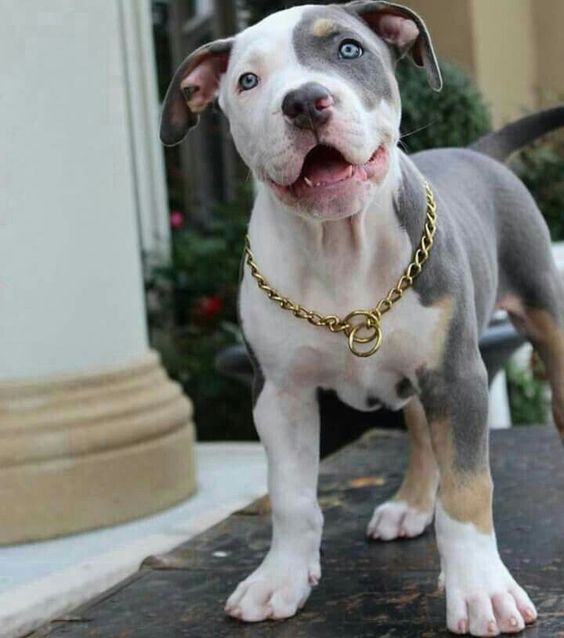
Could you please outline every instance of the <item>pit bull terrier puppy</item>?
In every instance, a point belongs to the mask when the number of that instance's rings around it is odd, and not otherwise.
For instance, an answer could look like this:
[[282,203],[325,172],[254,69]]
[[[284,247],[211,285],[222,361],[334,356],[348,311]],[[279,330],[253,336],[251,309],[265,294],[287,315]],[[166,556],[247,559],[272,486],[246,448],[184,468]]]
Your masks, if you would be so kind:
[[[240,289],[241,326],[256,364],[254,420],[268,456],[273,528],[271,548],[261,565],[237,587],[227,602],[226,612],[248,622],[288,618],[301,608],[321,576],[319,552],[323,519],[317,500],[319,422],[317,389],[333,389],[344,402],[363,411],[384,406],[404,410],[412,445],[405,481],[393,499],[377,507],[368,525],[368,537],[384,541],[420,535],[434,518],[446,597],[447,626],[453,633],[486,636],[518,632],[537,618],[536,608],[499,558],[492,517],[492,484],[488,456],[488,382],[477,343],[495,308],[504,308],[542,356],[552,385],[555,423],[564,435],[564,293],[552,258],[548,229],[527,189],[499,160],[523,143],[564,122],[564,110],[534,116],[479,142],[475,149],[445,149],[422,152],[408,158],[398,147],[401,104],[394,69],[397,58],[407,54],[426,74],[431,87],[439,91],[442,81],[429,34],[421,17],[405,7],[380,1],[358,1],[336,6],[301,6],[276,13],[232,38],[209,43],[191,54],[176,72],[165,99],[160,137],[167,146],[179,143],[215,97],[229,120],[235,145],[257,180],[258,190],[248,233],[257,266],[270,285],[295,302],[326,315],[346,316],[353,309],[373,308],[399,280],[421,242],[430,206],[425,184],[430,184],[437,208],[437,227],[427,263],[400,300],[381,317],[382,344],[371,357],[354,356],[343,335],[306,322],[271,301],[246,267]],[[362,314],[367,323],[355,335],[373,335],[377,324]]]

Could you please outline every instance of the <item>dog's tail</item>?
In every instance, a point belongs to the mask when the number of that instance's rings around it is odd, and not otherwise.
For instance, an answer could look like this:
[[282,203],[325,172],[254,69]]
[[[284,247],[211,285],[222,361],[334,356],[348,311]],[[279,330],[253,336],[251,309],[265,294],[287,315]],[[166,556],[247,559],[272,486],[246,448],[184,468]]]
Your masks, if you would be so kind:
[[564,126],[564,106],[559,106],[527,116],[481,138],[468,147],[473,150],[503,162],[513,153],[547,133]]

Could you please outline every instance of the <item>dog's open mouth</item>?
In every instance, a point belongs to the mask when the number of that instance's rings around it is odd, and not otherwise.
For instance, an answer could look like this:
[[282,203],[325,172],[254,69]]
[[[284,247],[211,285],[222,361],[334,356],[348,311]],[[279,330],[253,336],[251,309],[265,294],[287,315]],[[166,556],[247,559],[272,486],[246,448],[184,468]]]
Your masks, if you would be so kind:
[[309,188],[313,188],[333,185],[353,177],[356,167],[346,161],[343,155],[336,149],[329,146],[319,145],[311,150],[305,158],[300,176],[294,186],[301,182]]
[[275,188],[285,194],[290,194],[296,197],[304,197],[324,189],[333,189],[347,182],[354,180],[361,182],[380,177],[385,173],[387,162],[387,148],[381,144],[371,157],[367,163],[359,165],[348,162],[340,151],[329,145],[317,145],[306,155],[300,175],[295,182],[287,186],[274,184]]

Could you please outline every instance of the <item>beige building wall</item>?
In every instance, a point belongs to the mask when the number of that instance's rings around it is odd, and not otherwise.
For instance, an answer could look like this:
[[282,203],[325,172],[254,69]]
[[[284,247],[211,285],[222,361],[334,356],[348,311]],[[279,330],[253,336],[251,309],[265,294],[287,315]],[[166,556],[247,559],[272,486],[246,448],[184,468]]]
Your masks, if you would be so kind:
[[502,124],[522,115],[523,111],[535,107],[536,51],[530,0],[474,0],[472,4],[475,71],[475,80],[491,106],[495,124]]
[[452,62],[470,73],[474,73],[474,45],[472,21],[473,20],[471,2],[467,0],[407,0],[403,3],[419,13],[424,19],[430,30],[437,53],[442,58]]
[[564,39],[561,32],[564,21],[564,0],[412,0],[406,3],[420,14],[428,24],[439,57],[452,62],[470,72],[491,107],[494,123],[499,125],[520,116],[524,111],[564,101]]
[[564,38],[563,34],[564,20],[564,0],[532,0],[534,37],[537,49],[536,64],[536,89],[541,104],[551,104],[564,102]]

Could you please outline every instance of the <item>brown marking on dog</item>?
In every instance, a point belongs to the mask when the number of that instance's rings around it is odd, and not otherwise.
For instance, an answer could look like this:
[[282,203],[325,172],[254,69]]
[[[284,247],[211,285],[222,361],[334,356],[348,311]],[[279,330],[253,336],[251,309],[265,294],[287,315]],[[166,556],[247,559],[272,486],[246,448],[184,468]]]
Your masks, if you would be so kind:
[[439,499],[448,516],[460,522],[471,523],[481,532],[487,534],[493,533],[493,522],[492,507],[493,485],[486,457],[480,468],[474,472],[462,472],[457,470],[455,450],[452,438],[452,427],[449,421],[443,420],[431,423],[431,433],[433,445],[440,471]]
[[457,475],[453,473],[447,473],[445,480],[441,479],[440,500],[445,510],[452,518],[461,522],[472,522],[480,532],[490,535],[493,531],[492,506],[493,484],[488,469],[478,474],[466,475]]
[[333,21],[326,18],[319,18],[313,23],[312,30],[312,34],[317,37],[321,38],[329,36],[337,30],[337,25]]
[[439,311],[439,318],[432,335],[431,356],[428,367],[432,369],[439,368],[442,363],[446,341],[449,333],[450,326],[454,312],[454,300],[452,296],[444,296],[436,303],[432,307]]
[[410,449],[408,467],[402,484],[393,500],[404,500],[411,506],[421,511],[429,511],[433,509],[438,482],[438,470],[432,446],[429,429],[423,408],[418,398],[414,398],[404,407],[404,416],[410,437]]

